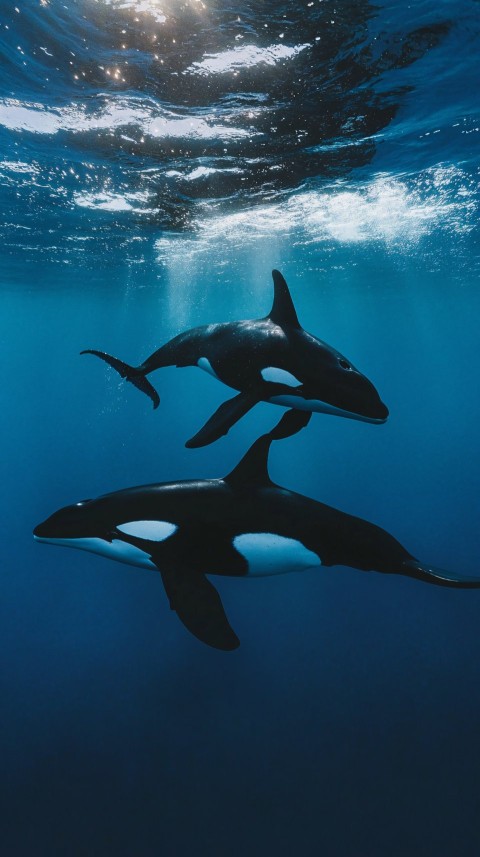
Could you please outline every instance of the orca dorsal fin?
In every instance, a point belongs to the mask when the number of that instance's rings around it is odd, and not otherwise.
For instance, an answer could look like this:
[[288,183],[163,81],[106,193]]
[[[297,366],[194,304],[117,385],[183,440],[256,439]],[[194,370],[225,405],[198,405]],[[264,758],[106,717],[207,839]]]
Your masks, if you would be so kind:
[[282,327],[288,326],[300,328],[300,324],[296,312],[287,284],[283,276],[278,270],[274,269],[272,274],[274,285],[274,298],[272,308],[269,314],[269,318],[276,324]]
[[263,435],[256,440],[241,460],[229,475],[223,479],[233,487],[258,487],[272,485],[268,470],[268,459],[271,442],[293,436],[308,424],[311,417],[311,412],[301,411],[292,409],[284,413],[277,425],[268,433]]
[[271,443],[273,439],[270,434],[265,434],[256,440],[233,470],[223,479],[231,486],[237,488],[258,487],[267,486],[272,484],[268,472],[268,457]]

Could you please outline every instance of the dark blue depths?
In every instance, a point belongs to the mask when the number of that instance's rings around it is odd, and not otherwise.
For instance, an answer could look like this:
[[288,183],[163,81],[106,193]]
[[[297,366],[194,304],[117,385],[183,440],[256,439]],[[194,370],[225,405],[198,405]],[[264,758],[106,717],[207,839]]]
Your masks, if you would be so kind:
[[[59,184],[36,185],[37,207],[27,208],[26,172],[14,171],[2,186],[3,209],[8,213],[2,265],[2,529],[1,670],[2,854],[16,855],[276,855],[472,857],[479,852],[479,594],[432,587],[416,581],[341,568],[254,580],[214,579],[242,645],[234,654],[216,652],[195,641],[170,611],[158,575],[83,553],[33,543],[32,527],[62,505],[129,485],[227,474],[256,437],[277,420],[281,410],[261,403],[218,444],[190,451],[182,445],[229,393],[212,378],[194,369],[165,369],[152,376],[162,400],[158,410],[110,372],[78,355],[83,347],[103,348],[134,363],[181,330],[193,325],[265,314],[271,305],[271,268],[284,272],[303,326],[344,352],[374,383],[391,412],[381,427],[316,414],[302,433],[271,448],[270,474],[277,483],[383,526],[425,562],[474,576],[478,574],[479,460],[478,319],[480,315],[475,110],[468,93],[472,74],[472,4],[444,5],[450,29],[427,55],[375,79],[377,89],[402,90],[398,110],[361,164],[324,187],[303,172],[294,191],[286,174],[260,206],[247,195],[227,209],[232,221],[206,217],[175,233],[131,210],[137,206],[126,165],[97,144],[98,171],[109,168],[112,182],[104,200],[126,200],[123,211],[94,207],[86,184],[78,192],[92,204],[61,209]],[[94,158],[67,138],[36,136],[4,127],[8,162]],[[406,27],[400,8],[388,5],[367,25],[384,33]],[[47,100],[9,65],[10,91],[29,104]],[[423,2],[412,13],[411,30],[440,18]],[[65,103],[71,95],[57,78],[51,98]]]

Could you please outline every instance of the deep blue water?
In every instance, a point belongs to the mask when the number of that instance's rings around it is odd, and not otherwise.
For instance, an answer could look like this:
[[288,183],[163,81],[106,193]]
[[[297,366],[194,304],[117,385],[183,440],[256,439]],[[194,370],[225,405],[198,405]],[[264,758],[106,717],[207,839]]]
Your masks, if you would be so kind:
[[477,576],[480,467],[478,176],[478,2],[287,3],[162,2],[44,1],[0,6],[2,65],[0,108],[2,423],[2,758],[1,850],[7,857],[82,856],[289,855],[336,857],[475,857],[479,852],[480,737],[480,593],[439,588],[408,579],[341,568],[254,580],[214,579],[242,646],[228,655],[195,641],[171,612],[157,575],[87,554],[33,543],[32,528],[55,509],[83,498],[139,483],[225,475],[281,411],[260,404],[220,442],[193,452],[182,445],[229,394],[213,377],[194,369],[164,369],[152,378],[163,399],[159,409],[79,350],[98,347],[136,363],[181,330],[204,323],[265,315],[271,304],[271,268],[284,272],[304,327],[341,350],[375,383],[391,413],[382,427],[316,414],[302,433],[271,448],[270,473],[277,483],[383,526],[424,562]]

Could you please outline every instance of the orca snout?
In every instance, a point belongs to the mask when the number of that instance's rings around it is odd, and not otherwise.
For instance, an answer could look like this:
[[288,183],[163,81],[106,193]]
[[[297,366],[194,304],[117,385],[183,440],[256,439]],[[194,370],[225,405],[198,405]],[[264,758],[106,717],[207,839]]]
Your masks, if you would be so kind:
[[33,536],[35,540],[42,541],[48,540],[53,538],[58,537],[58,533],[57,528],[53,527],[51,522],[51,518],[49,518],[44,521],[36,526],[33,531]]
[[389,410],[385,404],[379,399],[376,405],[373,410],[373,418],[383,423],[388,419],[389,414]]
[[387,406],[382,402],[382,407],[384,416],[382,417],[384,420],[385,421],[388,419],[389,415],[389,410]]
[[88,529],[88,512],[84,509],[91,502],[88,500],[84,500],[75,504],[62,508],[55,512],[44,521],[36,526],[33,531],[33,537],[37,540],[46,540],[66,538],[75,538],[83,535],[85,530]]
[[360,415],[364,417],[367,421],[371,421],[380,424],[385,423],[387,420],[389,415],[389,411],[387,407],[377,395],[376,398],[368,402],[364,407],[359,410]]
[[388,418],[389,414],[389,410],[382,400],[374,384],[367,378],[359,374],[359,382],[357,390],[358,394],[357,404],[360,414],[369,420],[380,423],[384,423]]
[[352,372],[348,379],[349,383],[335,390],[331,401],[359,420],[381,424],[387,421],[389,414],[389,410],[380,397],[378,392],[372,382],[359,372]]
[[34,528],[33,533],[33,537],[36,539],[41,539],[43,536],[43,524],[39,524]]

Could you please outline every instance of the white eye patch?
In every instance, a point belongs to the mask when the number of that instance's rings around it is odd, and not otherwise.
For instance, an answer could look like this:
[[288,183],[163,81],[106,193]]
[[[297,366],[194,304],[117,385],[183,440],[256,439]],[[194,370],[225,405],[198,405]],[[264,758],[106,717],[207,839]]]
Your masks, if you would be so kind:
[[261,373],[263,380],[282,384],[295,387],[301,385],[301,382],[291,373],[283,369],[276,367],[267,367],[261,370]]
[[170,537],[177,530],[177,526],[167,521],[149,520],[139,520],[125,523],[117,526],[118,531],[137,538],[152,541],[160,542]]

